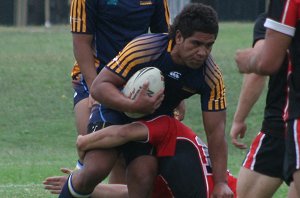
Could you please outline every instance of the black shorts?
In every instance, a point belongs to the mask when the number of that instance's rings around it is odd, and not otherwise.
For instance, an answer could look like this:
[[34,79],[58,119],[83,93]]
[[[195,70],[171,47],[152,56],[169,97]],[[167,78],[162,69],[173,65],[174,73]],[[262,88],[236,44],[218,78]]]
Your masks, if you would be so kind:
[[162,177],[167,181],[170,188],[172,192],[175,197],[198,198],[207,198],[209,193],[209,187],[211,184],[208,177],[212,176],[211,169],[208,170],[206,166],[201,162],[200,154],[193,144],[188,141],[183,140],[181,141],[177,141],[176,146],[176,151],[175,156],[171,157],[163,157],[159,158],[159,172]]
[[132,142],[128,142],[120,147],[121,149],[122,155],[123,155],[125,159],[126,165],[129,165],[131,161],[140,156],[147,155],[155,156],[156,155],[156,151],[154,147],[149,143]]
[[283,168],[285,151],[285,139],[283,138],[276,137],[266,134],[260,131],[253,141],[249,150],[243,163],[243,167],[271,177],[275,177],[284,180],[283,172]]

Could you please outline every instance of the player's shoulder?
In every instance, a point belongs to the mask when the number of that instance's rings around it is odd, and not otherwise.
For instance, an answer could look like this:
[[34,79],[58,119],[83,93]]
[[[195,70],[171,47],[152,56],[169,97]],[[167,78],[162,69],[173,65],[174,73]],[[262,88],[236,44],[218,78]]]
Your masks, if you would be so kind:
[[205,72],[206,74],[213,73],[218,73],[218,75],[222,75],[222,73],[219,67],[212,56],[213,55],[209,55],[205,62],[205,68],[206,68]]
[[155,54],[164,51],[168,42],[169,39],[168,34],[162,33],[151,33],[147,34],[143,34],[137,37],[127,44],[123,50],[122,50],[121,54],[126,54],[132,56],[138,56],[142,54],[145,55]]
[[122,77],[126,77],[130,73],[137,71],[141,66],[150,62],[158,59],[166,50],[169,38],[167,34],[161,33],[156,34],[144,34],[135,38],[129,43],[125,47],[119,54],[119,55],[112,60],[107,66],[112,70],[115,70],[116,73],[119,73]]
[[133,44],[133,43],[142,45],[149,44],[157,42],[168,42],[169,38],[168,34],[166,33],[146,33],[148,34],[143,34],[139,36],[138,36],[132,40],[129,44]]

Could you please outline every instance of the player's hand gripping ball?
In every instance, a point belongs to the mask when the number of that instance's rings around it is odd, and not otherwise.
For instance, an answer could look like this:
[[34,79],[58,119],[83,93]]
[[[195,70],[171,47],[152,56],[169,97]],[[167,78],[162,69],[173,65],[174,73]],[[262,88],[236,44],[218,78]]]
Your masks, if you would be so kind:
[[[157,68],[153,67],[146,67],[136,72],[128,81],[124,87],[123,91],[123,94],[133,100],[135,99],[141,90],[144,83],[148,81],[149,82],[149,86],[147,92],[147,93],[150,97],[152,96],[165,87],[164,80],[164,78],[161,71]],[[144,116],[146,116],[146,114],[125,112],[125,113],[128,117],[135,118],[140,118]]]

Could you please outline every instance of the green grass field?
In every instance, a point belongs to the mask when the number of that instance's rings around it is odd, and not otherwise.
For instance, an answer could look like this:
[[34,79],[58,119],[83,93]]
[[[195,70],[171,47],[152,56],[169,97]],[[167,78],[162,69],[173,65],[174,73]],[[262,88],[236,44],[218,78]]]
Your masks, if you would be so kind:
[[[42,181],[45,177],[59,174],[59,167],[74,167],[76,161],[75,142],[76,136],[73,112],[72,91],[70,80],[70,72],[73,62],[71,35],[67,26],[56,26],[49,29],[42,27],[14,28],[0,27],[0,72],[0,83],[1,87],[0,102],[0,159],[0,198],[40,198],[55,197],[43,189]],[[238,73],[233,59],[236,49],[251,46],[252,24],[248,23],[221,23],[219,35],[213,50],[213,55],[223,72],[227,90],[228,111],[227,116],[227,133],[229,149],[229,159],[228,166],[232,173],[237,176],[240,165],[247,151],[242,151],[235,148],[230,144],[229,133],[232,119],[236,106],[242,81],[242,75]],[[187,101],[187,114],[184,122],[195,130],[205,140],[202,123],[198,97],[193,97]],[[251,113],[248,122],[248,134],[244,141],[249,145],[252,139],[260,129],[264,104],[264,97],[262,97]],[[285,197],[287,192],[287,186],[282,186],[274,197],[279,198]]]

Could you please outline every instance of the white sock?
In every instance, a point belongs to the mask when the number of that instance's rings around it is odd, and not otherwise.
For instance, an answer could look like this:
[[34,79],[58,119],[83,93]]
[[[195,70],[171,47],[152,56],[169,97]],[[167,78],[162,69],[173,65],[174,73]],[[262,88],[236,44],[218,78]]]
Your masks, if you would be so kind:
[[75,169],[78,170],[82,169],[84,165],[78,160],[77,159],[77,163]]
[[69,178],[68,179],[68,186],[69,190],[72,195],[73,196],[77,198],[88,198],[92,195],[91,194],[87,194],[85,195],[77,193],[74,189],[72,183],[72,178],[73,174],[70,174]]

